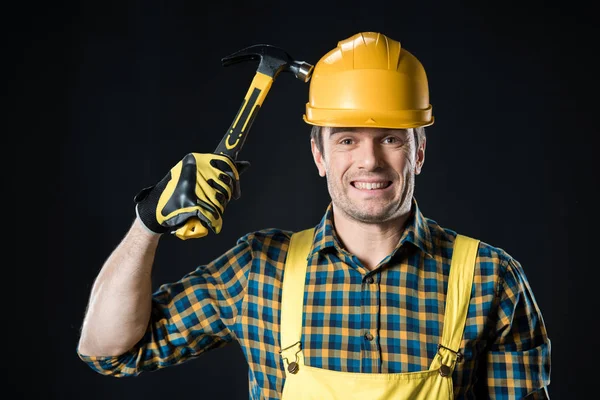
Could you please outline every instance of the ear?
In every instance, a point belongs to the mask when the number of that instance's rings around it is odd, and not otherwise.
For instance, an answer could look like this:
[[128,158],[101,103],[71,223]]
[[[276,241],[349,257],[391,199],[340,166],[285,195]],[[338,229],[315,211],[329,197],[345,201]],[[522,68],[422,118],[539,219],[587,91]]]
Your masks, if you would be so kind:
[[314,140],[315,139],[311,139],[311,149],[314,161],[317,167],[319,174],[322,178],[326,176],[326,171],[324,158],[322,154],[319,150]]
[[419,175],[421,172],[421,170],[425,160],[426,139],[424,138],[421,143],[420,143],[416,153],[415,168],[415,175]]

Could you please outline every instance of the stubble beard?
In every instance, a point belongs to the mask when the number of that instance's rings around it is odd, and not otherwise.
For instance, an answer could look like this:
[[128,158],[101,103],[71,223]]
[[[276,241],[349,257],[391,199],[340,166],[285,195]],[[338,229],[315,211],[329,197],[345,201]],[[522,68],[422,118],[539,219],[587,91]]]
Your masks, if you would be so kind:
[[[415,178],[414,174],[408,174],[403,184],[400,199],[393,199],[387,202],[383,200],[378,200],[374,201],[372,207],[364,207],[351,200],[345,186],[340,187],[327,179],[328,188],[334,207],[348,218],[359,222],[372,224],[388,222],[398,218],[410,212],[414,190],[414,186]],[[327,176],[333,176],[328,174]]]

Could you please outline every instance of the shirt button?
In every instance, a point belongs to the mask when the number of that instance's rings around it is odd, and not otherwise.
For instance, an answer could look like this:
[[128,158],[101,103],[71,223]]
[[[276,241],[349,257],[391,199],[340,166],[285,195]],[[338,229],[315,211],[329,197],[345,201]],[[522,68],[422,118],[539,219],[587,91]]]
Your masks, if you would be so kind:
[[367,332],[366,334],[365,332],[364,338],[369,341],[372,341],[374,337],[373,336],[371,333]]
[[374,278],[371,276],[370,276],[366,278],[366,282],[369,284],[375,283],[374,282]]

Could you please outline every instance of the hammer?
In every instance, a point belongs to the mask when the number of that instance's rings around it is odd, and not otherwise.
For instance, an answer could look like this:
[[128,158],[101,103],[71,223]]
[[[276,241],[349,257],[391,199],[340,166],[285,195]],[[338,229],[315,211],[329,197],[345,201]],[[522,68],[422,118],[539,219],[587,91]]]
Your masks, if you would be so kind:
[[310,79],[314,66],[303,61],[294,60],[287,52],[275,46],[264,44],[257,44],[243,49],[221,59],[222,63],[225,66],[248,60],[260,60],[259,64],[255,75],[234,120],[216,149],[213,153],[227,156],[235,161],[245,141],[251,126],[275,78],[282,72],[291,72],[297,78],[307,83]]
[[[222,59],[222,64],[226,66],[246,60],[260,60],[259,64],[255,75],[234,120],[216,149],[214,153],[226,156],[235,161],[246,139],[249,130],[275,78],[282,72],[291,72],[297,78],[306,83],[310,79],[314,66],[302,61],[296,61],[287,53],[281,49],[271,45],[257,44],[240,50]],[[177,230],[177,236],[181,238],[194,237],[201,224],[200,219],[192,218]]]

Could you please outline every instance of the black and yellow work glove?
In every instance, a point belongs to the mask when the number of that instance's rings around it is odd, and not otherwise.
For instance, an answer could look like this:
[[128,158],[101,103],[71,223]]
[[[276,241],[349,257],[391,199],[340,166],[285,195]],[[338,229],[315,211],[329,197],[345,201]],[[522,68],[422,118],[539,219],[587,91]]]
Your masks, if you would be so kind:
[[222,217],[225,207],[231,199],[238,199],[241,194],[239,179],[240,174],[250,165],[247,161],[233,161],[225,156],[214,154],[189,153],[180,162],[175,165],[163,179],[156,184],[143,189],[135,196],[136,212],[140,220],[150,231],[160,234],[168,232],[173,233],[181,239],[198,238],[208,235],[208,228],[217,234],[221,231],[223,222]]

